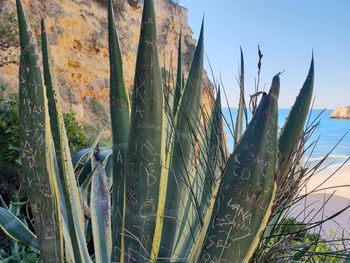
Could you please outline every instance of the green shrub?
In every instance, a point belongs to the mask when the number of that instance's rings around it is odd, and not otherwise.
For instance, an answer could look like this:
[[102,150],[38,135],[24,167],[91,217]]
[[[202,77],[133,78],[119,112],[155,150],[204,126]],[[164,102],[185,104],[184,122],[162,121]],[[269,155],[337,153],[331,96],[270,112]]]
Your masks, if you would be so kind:
[[[307,227],[304,223],[300,222],[293,218],[284,218],[280,223],[276,231],[279,234],[275,237],[269,239],[269,248],[278,249],[284,250],[286,246],[290,246],[289,250],[285,250],[284,256],[289,258],[293,260],[293,262],[300,262],[304,259],[309,255],[309,259],[305,262],[322,262],[335,263],[342,262],[340,258],[338,258],[336,254],[331,256],[334,251],[328,242],[317,233],[308,233]],[[281,237],[288,237],[286,242],[281,242]]]
[[[20,183],[19,170],[20,172],[19,144],[19,135],[18,120],[19,116],[18,107],[18,94],[12,94],[6,98],[3,96],[0,97],[0,192],[5,200],[9,200],[14,193],[19,189]],[[4,90],[7,86],[4,84],[0,84],[2,90]]]
[[[18,109],[19,105],[19,98],[17,93],[13,93],[6,97],[1,94],[7,88],[7,84],[0,83],[0,160],[0,192],[3,196],[5,200],[9,200],[13,194],[17,192],[21,185],[20,168],[21,161],[19,156],[20,152],[19,131],[19,113]],[[76,120],[75,113],[71,110],[63,114],[66,129],[69,142],[70,151],[73,153],[87,146],[87,136],[81,124]]]
[[83,148],[87,146],[87,140],[88,138],[82,126],[76,119],[76,113],[71,110],[66,113],[63,114],[63,118],[68,138],[69,138],[69,146],[71,153],[74,153]]
[[20,163],[19,156],[19,138],[18,119],[19,115],[18,108],[18,94],[12,94],[7,98],[0,98],[0,152],[0,163],[2,168],[6,165],[16,165]]
[[2,257],[0,253],[0,262],[3,263],[13,263],[17,262],[26,263],[35,263],[40,262],[40,254],[36,251],[35,251],[30,248],[19,243],[18,250],[18,252],[13,254],[13,255],[8,256],[8,255],[4,253],[4,254]]
[[[17,166],[20,164],[19,151],[19,139],[18,116],[19,116],[18,109],[18,93],[13,93],[8,96],[8,98],[0,97],[0,167],[11,166]],[[87,136],[81,124],[76,119],[76,114],[71,109],[68,112],[63,114],[64,121],[69,142],[70,151],[73,153],[87,146]],[[8,86],[5,84],[0,84],[0,89],[4,90]]]

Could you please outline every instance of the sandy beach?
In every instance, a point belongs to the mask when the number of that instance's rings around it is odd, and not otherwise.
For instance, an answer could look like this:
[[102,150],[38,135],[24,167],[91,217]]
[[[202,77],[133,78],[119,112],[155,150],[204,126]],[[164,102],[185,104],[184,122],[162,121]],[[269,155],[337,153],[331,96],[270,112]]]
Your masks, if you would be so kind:
[[314,223],[327,218],[331,218],[323,224],[321,234],[324,237],[332,237],[338,238],[342,236],[350,239],[350,207],[335,217],[334,215],[350,205],[350,164],[347,164],[329,178],[329,176],[335,172],[336,168],[328,168],[315,175],[313,175],[307,183],[302,192],[303,193],[309,192],[311,194],[309,195],[294,206],[290,213],[290,216],[298,218],[299,221]]
[[[333,175],[332,174],[336,171],[337,167],[330,167],[323,170],[311,177],[306,186],[308,192],[313,191],[317,191],[317,193],[330,194],[335,194],[335,195],[350,199],[350,164],[346,164],[339,170]],[[332,176],[327,180],[327,179],[331,174]]]

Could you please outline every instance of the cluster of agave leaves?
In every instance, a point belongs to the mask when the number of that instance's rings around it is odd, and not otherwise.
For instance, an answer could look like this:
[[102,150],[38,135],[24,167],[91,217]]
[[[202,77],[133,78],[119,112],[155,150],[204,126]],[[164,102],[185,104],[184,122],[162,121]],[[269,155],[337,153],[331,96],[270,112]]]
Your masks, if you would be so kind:
[[314,73],[313,58],[307,77],[285,124],[278,135],[278,100],[280,85],[280,74],[274,76],[269,93],[263,93],[260,102],[244,132],[243,123],[245,109],[244,92],[244,62],[241,54],[241,69],[239,81],[241,93],[234,133],[235,148],[231,155],[226,148],[221,107],[220,89],[216,88],[210,112],[204,111],[201,104],[203,59],[203,24],[189,74],[186,79],[182,71],[181,38],[180,34],[177,75],[173,85],[167,86],[162,78],[157,49],[156,26],[153,0],[145,0],[144,4],[132,99],[130,100],[124,81],[122,55],[115,26],[112,1],[108,1],[108,21],[110,76],[110,107],[112,138],[112,150],[98,148],[98,137],[94,146],[80,151],[71,157],[59,102],[57,87],[47,43],[44,21],[42,21],[42,50],[43,74],[40,67],[36,41],[25,16],[21,1],[17,0],[17,7],[21,49],[19,81],[20,87],[20,130],[22,170],[34,225],[20,217],[19,206],[0,207],[0,227],[13,239],[40,251],[43,262],[247,262],[251,261],[262,262],[276,255],[287,255],[283,249],[269,249],[269,239],[277,235],[276,229],[289,208],[299,197],[299,186],[309,174],[302,164],[306,140],[317,126],[317,120],[304,129],[312,98]]

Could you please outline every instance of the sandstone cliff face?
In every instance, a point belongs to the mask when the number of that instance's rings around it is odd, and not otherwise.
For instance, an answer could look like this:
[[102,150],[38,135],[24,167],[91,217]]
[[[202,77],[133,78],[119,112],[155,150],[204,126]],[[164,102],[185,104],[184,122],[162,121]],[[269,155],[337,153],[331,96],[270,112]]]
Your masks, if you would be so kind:
[[[24,4],[28,17],[36,35],[40,34],[39,26],[41,17],[45,18],[48,37],[55,66],[55,71],[60,90],[62,108],[65,112],[71,108],[76,112],[79,120],[88,125],[94,123],[103,115],[109,114],[109,70],[106,1],[70,0],[56,0],[44,1],[22,0]],[[186,9],[168,0],[155,0],[157,21],[159,56],[162,64],[167,69],[176,73],[177,49],[180,27],[183,35],[184,71],[188,73],[196,42],[192,37],[193,33],[188,25]],[[126,82],[129,89],[132,89],[142,10],[139,5],[139,1],[133,0],[116,0],[115,5],[115,15],[118,32],[122,47]],[[0,42],[0,83],[7,83],[11,91],[16,91],[18,87],[18,68],[19,50],[15,35],[11,43]],[[0,13],[14,15],[15,11],[15,0],[3,0],[0,4]],[[203,97],[203,104],[208,106],[211,92],[210,88],[204,88]],[[204,86],[210,87],[210,83],[205,73],[203,79]]]
[[346,106],[348,107],[343,107],[335,108],[332,112],[330,116],[330,118],[341,119],[350,119],[350,106]]

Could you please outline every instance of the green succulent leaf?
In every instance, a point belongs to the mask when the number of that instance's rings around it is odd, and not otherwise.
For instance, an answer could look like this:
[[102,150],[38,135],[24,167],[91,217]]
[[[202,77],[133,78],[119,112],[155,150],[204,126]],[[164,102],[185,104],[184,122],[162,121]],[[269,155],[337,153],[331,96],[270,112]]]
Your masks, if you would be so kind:
[[[294,165],[298,153],[297,148],[301,146],[303,148],[302,141],[304,138],[304,130],[305,122],[309,112],[313,92],[314,78],[314,60],[312,56],[311,63],[307,77],[301,89],[282,129],[280,133],[279,141],[279,171],[277,179],[278,185],[282,185],[286,186],[286,180],[290,179],[290,182],[296,182],[302,171],[303,161],[303,157]],[[264,232],[264,236],[265,238],[269,237],[283,217],[284,211],[284,207],[288,206],[288,201],[285,200],[284,203],[280,204],[280,209],[271,218],[267,227]],[[282,194],[283,189],[281,188],[278,194]]]
[[180,101],[182,96],[184,85],[183,87],[183,82],[182,77],[183,79],[182,64],[182,34],[180,30],[180,32],[178,46],[178,54],[177,69],[177,73],[175,89],[174,95],[173,108],[173,117],[175,117],[178,111],[178,106],[180,103]]
[[190,254],[204,224],[205,217],[209,206],[210,200],[212,198],[215,187],[219,182],[221,171],[225,162],[224,143],[222,120],[221,101],[220,88],[219,90],[211,111],[211,117],[206,132],[206,138],[202,144],[201,148],[202,150],[196,173],[197,180],[193,180],[193,188],[197,190],[196,197],[198,200],[199,211],[198,213],[191,200],[189,200],[184,214],[188,217],[186,224],[183,224],[178,236],[179,241],[176,246],[174,259],[179,258],[187,261]]
[[28,195],[34,220],[34,226],[43,260],[46,262],[61,262],[63,259],[63,244],[62,231],[60,221],[60,208],[57,183],[54,171],[53,151],[51,134],[46,96],[46,92],[43,83],[41,71],[38,62],[38,55],[36,39],[27,21],[21,1],[16,0],[19,27],[21,52],[19,70],[19,125],[21,152],[22,172]]
[[110,106],[113,148],[113,203],[114,211],[112,216],[113,228],[113,261],[118,261],[120,260],[123,243],[122,239],[123,239],[122,231],[123,227],[123,214],[125,202],[125,169],[127,148],[129,136],[130,116],[130,105],[129,98],[124,79],[122,55],[115,25],[112,0],[108,0],[108,22],[109,44],[110,78]]
[[65,208],[66,218],[64,216],[65,224],[68,228],[69,236],[64,237],[66,242],[70,241],[74,254],[74,258],[76,262],[84,261],[89,263],[90,259],[86,244],[86,239],[84,233],[84,228],[83,213],[81,207],[78,189],[70,153],[69,146],[58,95],[58,90],[54,73],[51,69],[53,68],[52,61],[50,58],[49,50],[46,33],[44,20],[43,19],[41,24],[42,36],[42,47],[43,59],[44,79],[48,103],[48,107],[50,118],[50,124],[56,153],[55,157],[56,157],[59,175],[59,179],[62,186],[61,188],[65,203],[61,206]]
[[94,147],[88,147],[90,148],[86,148],[79,151],[74,154],[73,153],[72,159],[72,163],[75,170],[79,164],[83,163],[84,158],[94,150]]
[[125,179],[126,185],[125,219],[124,226],[124,243],[125,261],[134,262],[153,261],[158,254],[163,215],[164,203],[164,193],[166,189],[165,158],[165,119],[163,97],[163,89],[157,48],[156,33],[156,25],[153,0],[145,0],[142,17],[140,38],[138,50],[134,83],[129,140],[128,144],[127,163]]
[[0,207],[0,226],[1,228],[7,235],[13,239],[33,247],[38,248],[38,242],[37,238],[28,228],[23,222],[7,209]]
[[93,171],[91,187],[91,197],[90,201],[91,217],[92,231],[93,235],[95,258],[95,262],[99,263],[110,262],[111,258],[112,246],[112,239],[111,216],[111,204],[108,181],[106,172],[100,160],[98,148],[95,151],[95,155],[93,161]]
[[197,262],[249,262],[250,259],[258,243],[262,232],[266,226],[269,217],[271,212],[275,189],[274,177],[277,158],[277,101],[280,83],[278,74],[273,79],[271,88],[269,94],[264,94],[255,115],[246,130],[229,159],[225,170],[222,175],[221,183],[218,192],[204,243]]
[[241,48],[240,49],[240,56],[241,60],[240,65],[239,86],[240,90],[240,96],[238,108],[234,133],[234,137],[235,147],[239,140],[242,135],[243,129],[243,117],[245,104],[244,103],[244,61],[243,52]]
[[313,56],[311,62],[307,77],[290,111],[285,123],[280,133],[279,142],[279,155],[280,153],[279,170],[280,170],[279,175],[278,181],[284,181],[288,175],[290,169],[295,155],[295,151],[299,143],[301,142],[305,124],[309,111],[313,93],[314,81],[314,61]]
[[186,207],[186,200],[194,198],[193,194],[187,192],[191,187],[193,178],[190,178],[189,173],[191,165],[191,159],[193,155],[195,140],[198,131],[198,127],[200,120],[201,104],[203,60],[204,44],[204,22],[203,22],[198,42],[187,81],[183,93],[178,110],[175,127],[175,134],[173,150],[170,162],[167,191],[164,222],[161,247],[159,257],[165,260],[171,258],[174,251],[174,245],[182,224],[186,224],[186,221],[182,221]]
[[[82,189],[85,190],[91,185],[91,181],[93,172],[92,164],[93,160],[93,157],[92,157],[88,159],[87,159],[79,175],[79,182],[81,186]],[[101,149],[100,154],[101,161],[103,161],[105,165],[106,159],[111,159],[112,161],[112,158],[110,158],[112,154],[112,150],[102,150]],[[113,173],[110,171],[109,171],[109,172]]]

